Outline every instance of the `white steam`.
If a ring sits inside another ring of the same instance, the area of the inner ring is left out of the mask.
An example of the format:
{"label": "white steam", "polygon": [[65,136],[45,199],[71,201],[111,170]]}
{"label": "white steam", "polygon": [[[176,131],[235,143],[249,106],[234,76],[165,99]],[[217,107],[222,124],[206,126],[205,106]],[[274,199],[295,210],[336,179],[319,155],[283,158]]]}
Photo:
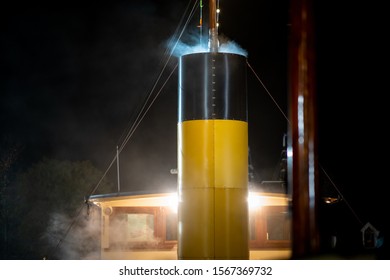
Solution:
{"label": "white steam", "polygon": [[93,260],[100,259],[100,217],[98,212],[92,210],[88,215],[82,215],[76,220],[62,213],[54,213],[51,215],[49,225],[45,237],[47,239],[54,250],[51,256],[46,256],[49,258],[68,260]]}
{"label": "white steam", "polygon": [[[201,37],[200,35],[187,35],[183,41],[173,42],[175,40],[171,40],[168,44],[173,56],[179,57],[187,54],[196,53],[202,53],[209,52],[208,41],[208,37],[206,36]],[[218,52],[223,53],[229,53],[241,55],[247,57],[248,53],[239,45],[235,42],[225,37],[226,36],[218,35],[219,45]]]}

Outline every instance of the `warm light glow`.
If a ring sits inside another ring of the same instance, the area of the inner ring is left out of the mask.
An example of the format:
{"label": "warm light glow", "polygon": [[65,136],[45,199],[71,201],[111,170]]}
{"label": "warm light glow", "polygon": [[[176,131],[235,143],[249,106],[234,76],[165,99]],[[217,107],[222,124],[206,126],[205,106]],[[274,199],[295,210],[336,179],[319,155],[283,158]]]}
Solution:
{"label": "warm light glow", "polygon": [[[117,200],[117,195],[112,198],[102,198],[102,200],[98,199],[91,199],[91,203],[101,208],[112,207],[116,207],[124,205],[129,206],[150,206],[169,207],[173,213],[178,213],[179,203],[184,203],[181,199],[180,193],[172,192],[161,195],[157,194],[143,195],[125,196]],[[252,211],[260,208],[264,206],[278,205],[283,206],[288,205],[288,199],[286,196],[278,194],[271,194],[256,192],[249,192],[247,199],[248,209]],[[338,201],[339,199],[335,200]]]}
{"label": "warm light glow", "polygon": [[248,207],[250,211],[253,210],[255,210],[263,206],[264,204],[264,198],[260,196],[249,193],[248,198]]}
{"label": "warm light glow", "polygon": [[339,198],[331,197],[325,197],[323,198],[326,204],[330,204],[337,203],[339,200]]}
{"label": "warm light glow", "polygon": [[167,204],[174,213],[177,213],[178,211],[178,198],[177,194],[174,194],[167,196]]}

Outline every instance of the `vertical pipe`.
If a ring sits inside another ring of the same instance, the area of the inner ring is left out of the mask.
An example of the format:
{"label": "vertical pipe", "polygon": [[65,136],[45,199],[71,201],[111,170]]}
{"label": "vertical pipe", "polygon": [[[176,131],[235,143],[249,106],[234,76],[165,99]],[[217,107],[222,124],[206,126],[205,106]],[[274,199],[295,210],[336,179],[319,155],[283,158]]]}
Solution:
{"label": "vertical pipe", "polygon": [[311,0],[292,0],[290,8],[291,31],[289,41],[289,92],[289,111],[291,124],[289,128],[288,167],[288,178],[292,193],[292,258],[299,259],[311,257],[319,252],[318,210],[319,194],[318,190],[317,137],[315,75],[314,26]]}
{"label": "vertical pipe", "polygon": [[212,52],[218,52],[219,45],[218,36],[217,24],[216,15],[216,0],[210,0],[209,3],[209,50]]}
{"label": "vertical pipe", "polygon": [[178,259],[249,259],[249,235],[247,199],[248,193],[248,133],[246,95],[246,58],[238,55],[223,53],[197,53],[180,57],[179,65],[179,110],[178,133],[178,191],[179,195],[178,224]]}
{"label": "vertical pipe", "polygon": [[212,29],[216,29],[216,0],[210,0],[209,3],[209,28]]}
{"label": "vertical pipe", "polygon": [[120,190],[120,174],[119,165],[120,167],[119,162],[119,152],[118,145],[116,150],[117,166],[117,190],[119,194]]}
{"label": "vertical pipe", "polygon": [[202,45],[203,31],[203,2],[204,1],[200,0],[199,9],[200,9],[199,26],[199,31],[200,29],[199,36],[199,44]]}

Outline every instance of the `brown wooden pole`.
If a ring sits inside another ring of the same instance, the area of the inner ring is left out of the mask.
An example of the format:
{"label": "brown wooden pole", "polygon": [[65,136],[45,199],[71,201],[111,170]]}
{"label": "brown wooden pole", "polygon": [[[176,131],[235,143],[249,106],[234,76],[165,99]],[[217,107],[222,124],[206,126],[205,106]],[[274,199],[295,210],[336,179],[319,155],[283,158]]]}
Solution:
{"label": "brown wooden pole", "polygon": [[209,28],[211,29],[215,29],[216,27],[216,0],[209,0]]}
{"label": "brown wooden pole", "polygon": [[290,117],[288,159],[288,176],[289,188],[292,193],[292,259],[299,259],[310,258],[319,253],[320,245],[318,225],[318,213],[319,197],[318,184],[317,141],[316,100],[314,26],[312,4],[312,0],[292,0],[290,8],[290,19],[289,58],[289,113]]}
{"label": "brown wooden pole", "polygon": [[209,0],[209,48],[211,52],[218,52],[219,45],[218,36],[217,26],[216,17],[216,0]]}

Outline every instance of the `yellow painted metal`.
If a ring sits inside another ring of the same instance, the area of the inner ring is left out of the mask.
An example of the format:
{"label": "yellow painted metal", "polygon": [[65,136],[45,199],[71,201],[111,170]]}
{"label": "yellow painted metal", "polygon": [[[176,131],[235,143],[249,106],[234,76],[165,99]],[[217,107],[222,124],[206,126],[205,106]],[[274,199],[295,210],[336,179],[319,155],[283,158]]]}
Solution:
{"label": "yellow painted metal", "polygon": [[248,205],[247,201],[248,195],[247,191],[243,188],[215,188],[215,254],[214,259],[249,259],[249,238]]}
{"label": "yellow painted metal", "polygon": [[248,230],[248,206],[247,202],[248,190],[248,122],[231,120],[190,120],[178,124],[178,161],[179,219],[178,259],[249,259]]}

